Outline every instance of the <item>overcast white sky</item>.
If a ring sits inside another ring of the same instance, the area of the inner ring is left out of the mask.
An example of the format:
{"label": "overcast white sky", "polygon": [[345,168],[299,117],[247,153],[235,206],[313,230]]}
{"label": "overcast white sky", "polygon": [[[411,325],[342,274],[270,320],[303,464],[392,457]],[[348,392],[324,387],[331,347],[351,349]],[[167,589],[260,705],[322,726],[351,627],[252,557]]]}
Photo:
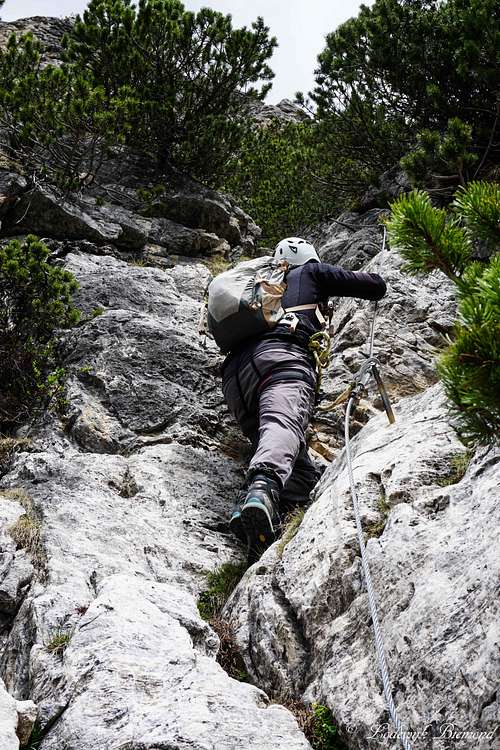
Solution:
{"label": "overcast white sky", "polygon": [[[273,87],[267,98],[268,102],[275,103],[284,98],[293,98],[296,90],[309,91],[313,85],[313,74],[318,53],[323,49],[325,35],[336,28],[340,23],[357,14],[360,3],[356,0],[251,0],[206,0],[202,3],[195,0],[184,0],[185,8],[193,10],[208,6],[227,14],[231,13],[235,26],[249,25],[260,14],[273,35],[277,37],[279,46],[275,51],[270,64],[276,75],[273,81]],[[11,20],[36,15],[41,15],[62,17],[74,13],[82,13],[89,0],[7,0],[1,12],[3,20]],[[365,0],[365,5],[371,5],[373,0]]]}

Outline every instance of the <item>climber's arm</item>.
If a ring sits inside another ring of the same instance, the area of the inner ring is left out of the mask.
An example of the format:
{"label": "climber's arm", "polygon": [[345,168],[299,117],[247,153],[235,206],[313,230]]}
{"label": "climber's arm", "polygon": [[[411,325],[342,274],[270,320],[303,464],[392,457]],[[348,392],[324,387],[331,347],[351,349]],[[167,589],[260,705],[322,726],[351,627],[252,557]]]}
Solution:
{"label": "climber's arm", "polygon": [[310,265],[315,277],[316,283],[325,297],[334,296],[346,296],[372,300],[379,300],[385,295],[387,287],[383,278],[378,274],[374,273],[350,271],[327,263],[311,263]]}

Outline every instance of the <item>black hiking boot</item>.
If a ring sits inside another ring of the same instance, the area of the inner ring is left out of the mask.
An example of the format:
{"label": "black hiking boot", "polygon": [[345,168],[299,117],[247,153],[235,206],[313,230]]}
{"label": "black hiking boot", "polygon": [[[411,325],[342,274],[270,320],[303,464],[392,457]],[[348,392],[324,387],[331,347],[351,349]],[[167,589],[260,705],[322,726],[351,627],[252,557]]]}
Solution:
{"label": "black hiking boot", "polygon": [[275,527],[279,522],[277,511],[279,496],[279,487],[276,481],[263,474],[257,474],[252,479],[246,494],[245,502],[241,511],[241,522],[245,531],[248,547],[248,565],[252,564],[258,560],[263,552],[275,541],[276,535]]}

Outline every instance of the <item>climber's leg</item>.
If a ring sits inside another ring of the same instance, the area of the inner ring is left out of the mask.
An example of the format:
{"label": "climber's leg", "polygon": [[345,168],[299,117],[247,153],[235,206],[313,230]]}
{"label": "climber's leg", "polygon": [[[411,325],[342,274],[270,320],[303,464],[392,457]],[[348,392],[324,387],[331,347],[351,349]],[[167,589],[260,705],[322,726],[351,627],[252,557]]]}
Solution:
{"label": "climber's leg", "polygon": [[303,505],[308,502],[310,493],[316,484],[320,477],[322,472],[310,459],[306,445],[304,445],[299,452],[291,474],[284,487],[280,495],[280,508],[283,510],[288,510],[297,505]]}
{"label": "climber's leg", "polygon": [[249,479],[261,472],[277,481],[281,491],[291,475],[295,462],[301,450],[306,447],[305,432],[314,406],[315,396],[314,388],[302,379],[289,379],[275,381],[264,387],[260,394],[258,409],[259,424],[258,433],[258,443],[254,454],[250,462],[248,474]]}
{"label": "climber's leg", "polygon": [[[226,403],[230,412],[238,423],[243,433],[250,441],[254,452],[258,441],[258,420],[257,403],[258,395],[257,391],[258,380],[252,370],[246,373],[244,394],[241,381],[241,369],[235,363],[224,373],[222,387]],[[234,536],[245,544],[247,540],[241,517],[241,510],[244,504],[248,489],[248,480],[246,479],[235,499],[231,513],[229,524],[230,529]]]}

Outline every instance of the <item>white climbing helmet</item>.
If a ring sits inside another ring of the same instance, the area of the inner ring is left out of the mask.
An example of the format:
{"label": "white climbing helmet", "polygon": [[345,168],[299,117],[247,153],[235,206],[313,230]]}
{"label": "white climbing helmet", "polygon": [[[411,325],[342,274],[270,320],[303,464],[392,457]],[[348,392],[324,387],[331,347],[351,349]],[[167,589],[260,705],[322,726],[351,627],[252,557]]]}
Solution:
{"label": "white climbing helmet", "polygon": [[313,245],[301,238],[293,237],[282,239],[275,248],[274,255],[274,260],[286,260],[291,266],[299,266],[311,260],[320,261],[319,257]]}

